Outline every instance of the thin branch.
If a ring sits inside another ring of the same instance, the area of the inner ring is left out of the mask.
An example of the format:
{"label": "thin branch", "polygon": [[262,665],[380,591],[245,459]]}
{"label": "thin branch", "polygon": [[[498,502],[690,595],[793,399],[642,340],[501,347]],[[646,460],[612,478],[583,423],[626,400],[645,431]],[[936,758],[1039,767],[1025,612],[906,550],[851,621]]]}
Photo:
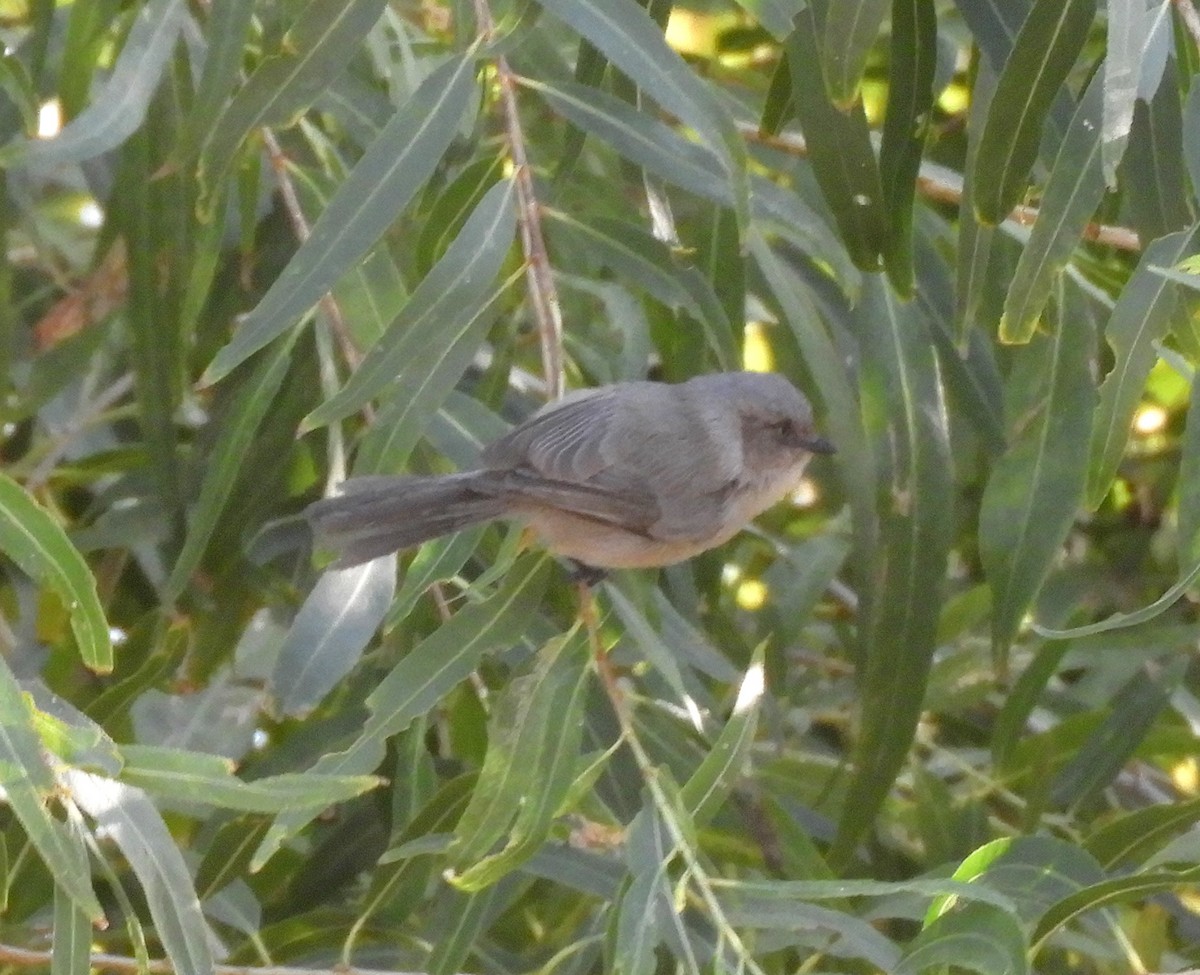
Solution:
{"label": "thin branch", "polygon": [[[303,210],[288,168],[288,161],[273,131],[265,126],[262,130],[264,145],[278,184],[287,215],[297,240],[302,243],[310,237],[311,229]],[[340,308],[332,294],[327,293],[319,300],[319,307],[328,320],[332,330],[337,339],[346,362],[354,369],[361,362],[362,356],[355,344]]]}
{"label": "thin branch", "polygon": [[[426,975],[422,972],[393,971],[343,966],[336,966],[332,968],[311,968],[287,966],[245,966],[217,964],[213,968],[214,975]],[[90,958],[90,967],[122,972],[139,972],[144,970],[156,975],[173,975],[177,969],[168,959],[151,959],[143,970],[141,963],[135,958],[104,953],[91,953]],[[26,967],[44,967],[50,963],[52,955],[50,950],[38,951],[0,943],[0,963]]]}
{"label": "thin branch", "polygon": [[[926,199],[956,205],[961,202],[963,194],[963,179],[961,174],[938,164],[922,162],[917,181],[918,192]],[[1123,251],[1139,252],[1142,246],[1139,235],[1130,228],[1117,225],[1090,223],[1084,229],[1082,236],[1087,240]],[[799,134],[767,135],[760,132],[754,124],[740,122],[738,128],[748,140],[798,157],[808,157],[806,141]],[[1040,212],[1035,206],[1019,205],[1013,209],[1008,218],[1014,225],[1028,226],[1035,222]],[[1176,0],[1180,7],[1188,6],[1195,16],[1190,0]]]}
{"label": "thin branch", "polygon": [[[516,78],[504,56],[499,54],[494,62],[501,96],[500,101],[513,168],[518,207],[518,220],[528,276],[529,293],[540,339],[543,371],[550,399],[559,399],[564,391],[563,330],[560,305],[542,230],[540,208],[535,191],[515,94]],[[495,26],[487,0],[474,0],[479,33],[489,38],[494,34]]]}

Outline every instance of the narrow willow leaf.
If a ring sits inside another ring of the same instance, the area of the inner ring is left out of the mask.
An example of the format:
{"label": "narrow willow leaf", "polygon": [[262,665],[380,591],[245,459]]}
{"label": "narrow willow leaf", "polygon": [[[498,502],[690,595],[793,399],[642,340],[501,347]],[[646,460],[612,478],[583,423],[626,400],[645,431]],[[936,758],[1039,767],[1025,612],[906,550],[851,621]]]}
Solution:
{"label": "narrow willow leaf", "polygon": [[980,223],[975,216],[973,175],[979,144],[979,138],[995,88],[997,74],[983,61],[977,71],[967,121],[967,152],[963,173],[962,195],[958,209],[959,236],[956,249],[955,324],[954,334],[956,343],[962,349],[972,330],[978,328],[989,331],[995,323],[982,317],[982,313],[987,306],[985,300],[994,270],[991,258],[997,228]]}
{"label": "narrow willow leaf", "polygon": [[1104,719],[1056,776],[1050,786],[1049,800],[1055,807],[1084,806],[1110,784],[1127,764],[1152,728],[1178,686],[1187,665],[1185,660],[1178,658],[1167,662],[1165,667],[1141,668],[1115,696]]}
{"label": "narrow willow leaf", "polygon": [[1200,241],[1200,225],[1153,242],[1144,252],[1136,270],[1119,297],[1105,329],[1105,336],[1114,353],[1114,366],[1102,383],[1092,438],[1087,497],[1087,504],[1094,509],[1100,504],[1112,483],[1126,446],[1133,417],[1147,377],[1156,359],[1154,343],[1163,337],[1169,325],[1176,298],[1174,285],[1154,271],[1155,267],[1171,267],[1184,257],[1195,252]]}
{"label": "narrow willow leaf", "polygon": [[431,176],[453,138],[474,86],[474,59],[469,55],[449,60],[431,74],[373,142],[314,225],[311,232],[254,310],[243,319],[233,339],[215,356],[202,381],[212,384],[293,324],[321,298],[371,248]]}
{"label": "narrow willow leaf", "polygon": [[1042,638],[1058,640],[1073,639],[1140,625],[1154,619],[1180,599],[1200,576],[1200,561],[1196,561],[1186,572],[1181,579],[1151,604],[1133,612],[1118,612],[1099,622],[1083,626],[1063,630],[1044,627],[1036,623],[1031,623],[1031,628]]}
{"label": "narrow willow leaf", "polygon": [[5,475],[0,474],[0,550],[11,559],[28,575],[57,594],[66,608],[81,657],[86,666],[98,673],[109,673],[113,667],[112,647],[108,624],[97,593],[96,582],[89,567],[58,524],[25,490]]}
{"label": "narrow willow leaf", "polygon": [[1181,439],[1181,455],[1177,479],[1178,563],[1180,571],[1200,562],[1200,389],[1193,378],[1184,434]]}
{"label": "narrow willow leaf", "polygon": [[[1022,26],[1028,18],[1033,0],[1008,0],[1000,4],[992,0],[955,0],[955,5],[985,57],[983,66],[994,77],[998,77],[1009,57]],[[1047,119],[1048,138],[1044,140],[1042,160],[1046,162],[1052,159],[1074,113],[1074,103],[1071,95],[1065,87],[1060,90],[1052,103]]]}
{"label": "narrow willow leaf", "polygon": [[213,0],[208,12],[204,63],[194,98],[173,154],[180,162],[194,159],[204,142],[212,133],[226,99],[237,83],[254,11],[252,5],[239,0]]}
{"label": "narrow willow leaf", "polygon": [[[469,333],[478,340],[488,319],[481,313],[492,304],[496,291],[496,281],[515,234],[514,184],[506,179],[489,189],[440,261],[419,284],[383,337],[371,348],[344,387],[307,417],[301,429],[308,430],[341,419],[356,411],[391,383],[408,393],[419,378],[438,371],[430,359],[447,352],[447,329],[467,323],[478,323]],[[424,405],[430,412],[440,404],[440,399]],[[456,382],[461,372],[450,380]]]}
{"label": "narrow willow leaf", "polygon": [[862,422],[858,395],[847,374],[844,362],[800,279],[792,273],[757,234],[750,239],[751,252],[796,341],[815,383],[820,405],[824,407],[823,421],[836,448],[835,463],[850,504],[857,558],[865,565],[876,548],[879,530],[879,517],[876,507],[877,468]]}
{"label": "narrow willow leaf", "polygon": [[43,170],[50,167],[86,161],[119,146],[141,126],[187,16],[185,0],[149,0],[136,11],[134,21],[109,78],[97,93],[91,105],[68,123],[54,139],[20,141],[2,152],[5,162]]}
{"label": "narrow willow leaf", "polygon": [[434,865],[434,857],[427,853],[397,854],[406,849],[411,850],[413,844],[437,835],[451,834],[470,797],[477,775],[473,772],[454,778],[442,785],[399,834],[389,849],[380,857],[380,868],[373,872],[369,891],[358,906],[359,915],[346,941],[347,947],[351,946],[372,916],[384,909],[398,924],[410,912],[417,908]]}
{"label": "narrow willow leaf", "polygon": [[732,714],[700,765],[680,790],[680,798],[692,821],[702,828],[714,817],[721,805],[737,785],[753,744],[761,701],[765,690],[764,645],[760,645],[754,652],[742,681]]}
{"label": "narrow willow leaf", "polygon": [[385,0],[310,0],[280,42],[280,52],[265,58],[216,119],[210,122],[208,135],[202,148],[198,177],[206,193],[211,195],[217,191],[246,136],[257,128],[289,124],[329,83],[330,75],[345,65],[348,52],[355,49],[379,18],[385,6]]}
{"label": "narrow willow leaf", "polygon": [[53,816],[47,807],[47,802],[57,789],[55,779],[46,763],[40,740],[34,728],[30,709],[5,659],[0,656],[0,787],[4,789],[5,801],[49,872],[74,905],[93,922],[102,922],[104,913],[92,889],[87,852],[79,835]]}
{"label": "narrow willow leaf", "polygon": [[1104,822],[1085,839],[1085,849],[1107,869],[1129,865],[1141,865],[1176,836],[1193,828],[1200,819],[1200,797],[1158,804],[1119,815],[1114,819]]}
{"label": "narrow willow leaf", "polygon": [[[810,946],[813,933],[824,934],[825,952],[834,957],[865,961],[872,969],[882,972],[893,972],[900,959],[900,951],[895,943],[875,929],[873,924],[854,916],[850,912],[808,903],[800,898],[789,902],[776,897],[747,894],[734,888],[727,892],[721,891],[722,904],[730,923],[739,929],[771,931],[773,945],[788,932],[795,932],[804,939],[795,942],[803,947]],[[782,882],[781,887],[790,886]]]}
{"label": "narrow willow leaf", "polygon": [[1069,261],[1104,194],[1104,180],[1101,168],[1100,116],[1103,96],[1102,77],[1097,73],[1079,105],[1047,181],[1037,219],[1022,253],[1008,290],[1000,326],[1000,341],[1012,344],[1028,342],[1051,295],[1056,281]]}
{"label": "narrow willow leaf", "polygon": [[833,863],[847,863],[860,837],[868,830],[904,762],[919,719],[936,638],[945,568],[952,534],[952,475],[947,420],[935,357],[928,335],[912,306],[901,305],[879,278],[870,278],[856,318],[864,354],[864,385],[875,390],[879,401],[865,405],[880,417],[879,441],[891,448],[889,481],[881,486],[881,535],[864,595],[869,614],[862,629],[862,730],[855,749],[855,770],[848,791],[831,857]]}
{"label": "narrow willow leaf", "polygon": [[1103,73],[1104,99],[1102,121],[1102,162],[1106,185],[1115,188],[1118,167],[1128,142],[1133,122],[1135,104],[1140,92],[1144,97],[1158,89],[1170,47],[1170,5],[1168,0],[1153,0],[1149,3],[1129,3],[1124,0],[1106,0],[1107,20],[1106,56]]}
{"label": "narrow willow leaf", "polygon": [[1168,58],[1161,72],[1161,80],[1152,97],[1136,104],[1128,146],[1124,151],[1122,172],[1128,177],[1121,184],[1126,221],[1132,224],[1141,241],[1150,241],[1190,226],[1195,218],[1195,207],[1189,187],[1184,144],[1185,115],[1175,59]]}
{"label": "narrow willow leaf", "polygon": [[1096,395],[1092,377],[1095,355],[1095,333],[1086,301],[1075,287],[1060,283],[1058,312],[1053,334],[1034,339],[1016,358],[1007,383],[1005,399],[1011,421],[1008,450],[994,467],[983,494],[979,517],[980,554],[993,595],[992,636],[994,653],[1005,654],[1054,561],[1075,518],[1086,482],[1089,438]]}
{"label": "narrow willow leaf", "polygon": [[[583,713],[589,676],[587,635],[582,630],[557,640],[552,659],[539,661],[531,690],[525,693],[514,680],[494,709],[485,762],[471,800],[458,824],[458,838],[448,853],[463,866],[450,881],[463,890],[474,891],[494,883],[527,861],[545,843],[554,819],[573,784],[584,726]],[[509,695],[528,693],[528,703],[516,701],[520,721],[505,722],[503,706]],[[488,851],[507,829],[505,847],[488,856]],[[505,766],[527,766],[528,775],[513,776]]]}
{"label": "narrow willow leaf", "polygon": [[[828,15],[824,17],[824,30],[821,66],[830,98],[841,109],[850,108],[858,99],[858,87],[866,66],[868,58],[888,11],[892,9],[894,31],[896,7],[888,0],[841,0],[829,7]],[[893,60],[892,82],[896,81],[895,64]]]}
{"label": "narrow willow leaf", "polygon": [[[913,206],[919,169],[933,110],[933,87],[937,56],[937,23],[933,0],[893,0],[892,9],[891,64],[887,107],[879,157],[879,169],[885,211],[892,224],[885,261],[891,282],[901,295],[910,296],[913,288],[912,241]],[[844,19],[840,9],[837,20]]]}
{"label": "narrow willow leaf", "polygon": [[141,790],[79,770],[68,770],[65,779],[76,803],[116,845],[130,865],[142,888],[155,928],[175,972],[181,975],[212,975],[214,962],[209,941],[211,934],[205,921],[183,856],[157,810]]}
{"label": "narrow willow leaf", "polygon": [[498,896],[496,887],[477,893],[464,893],[449,887],[443,887],[433,906],[427,941],[433,948],[423,969],[430,975],[452,975],[462,970],[473,946],[485,927],[486,920],[493,909],[492,902]]}
{"label": "narrow willow leaf", "polygon": [[796,28],[786,42],[786,51],[792,78],[792,97],[795,111],[805,135],[811,165],[823,195],[834,216],[846,247],[856,265],[866,271],[877,270],[889,246],[889,232],[879,172],[863,107],[858,103],[844,111],[835,106],[826,93],[820,65],[819,36],[815,13],[811,5],[796,17]]}
{"label": "narrow willow leaf", "polygon": [[621,156],[679,187],[719,203],[731,206],[733,198],[727,174],[719,156],[707,147],[686,140],[672,128],[601,89],[587,87],[562,80],[553,85],[531,79],[522,79],[522,85],[538,92],[553,108],[580,129],[600,139]]}
{"label": "narrow willow leaf", "polygon": [[1173,871],[1134,872],[1130,875],[1100,882],[1069,895],[1050,907],[1039,919],[1031,935],[1031,953],[1035,952],[1057,931],[1082,914],[1109,905],[1136,901],[1141,902],[1156,895],[1193,887],[1200,881],[1200,866]]}
{"label": "narrow willow leaf", "polygon": [[385,556],[351,568],[326,570],[303,603],[284,639],[268,685],[278,713],[291,717],[303,716],[318,704],[355,665],[385,616],[395,594],[396,568],[394,556]]}
{"label": "narrow willow leaf", "polygon": [[1024,191],[1032,165],[1037,156],[1044,121],[1054,97],[1074,65],[1095,15],[1095,0],[1036,0],[1001,71],[982,134],[973,174],[976,213],[982,223],[997,224],[1006,218]]}
{"label": "narrow willow leaf", "polygon": [[698,133],[703,143],[722,158],[732,182],[734,205],[741,226],[745,227],[748,220],[748,189],[745,147],[729,113],[710,88],[666,42],[660,29],[642,8],[629,0],[555,0],[544,7],[585,38],[647,95]]}
{"label": "narrow willow leaf", "polygon": [[295,334],[282,339],[275,348],[267,351],[253,372],[238,391],[225,417],[217,440],[207,459],[198,497],[189,515],[184,545],[164,589],[164,601],[171,604],[180,597],[199,564],[230,497],[258,431],[288,372]]}
{"label": "narrow willow leaf", "polygon": [[90,971],[92,927],[88,917],[64,891],[62,887],[56,886],[54,890],[54,918],[52,930],[52,942],[50,975],[86,975]]}
{"label": "narrow willow leaf", "polygon": [[219,756],[163,746],[126,745],[121,750],[127,762],[121,773],[122,781],[173,800],[199,803],[246,812],[269,814],[299,808],[320,809],[349,799],[377,787],[382,781],[373,775],[336,776],[288,773],[247,781],[236,778],[233,763]]}
{"label": "narrow willow leaf", "polygon": [[[375,689],[366,701],[371,713],[361,734],[345,751],[325,755],[310,769],[310,775],[362,775],[375,770],[383,758],[386,739],[405,730],[412,721],[431,710],[437,702],[473,672],[487,652],[521,639],[538,604],[547,581],[549,560],[541,555],[527,555],[514,564],[500,589],[481,602],[467,606],[413,648]],[[285,812],[278,817],[254,857],[253,868],[261,867],[285,840],[310,822],[317,812]]]}
{"label": "narrow willow leaf", "polygon": [[1020,919],[1013,914],[986,904],[970,903],[959,907],[953,912],[941,915],[920,933],[906,949],[902,958],[893,970],[898,975],[918,975],[938,967],[953,966],[988,975],[1019,975],[1030,971],[1027,955],[1028,949]]}
{"label": "narrow willow leaf", "polygon": [[635,225],[606,217],[593,217],[586,221],[559,211],[547,211],[555,227],[567,230],[590,254],[592,259],[609,268],[620,277],[640,286],[657,300],[672,308],[684,310],[702,324],[706,341],[720,370],[737,369],[742,358],[734,339],[734,328],[707,278],[694,267],[682,265],[669,246]]}

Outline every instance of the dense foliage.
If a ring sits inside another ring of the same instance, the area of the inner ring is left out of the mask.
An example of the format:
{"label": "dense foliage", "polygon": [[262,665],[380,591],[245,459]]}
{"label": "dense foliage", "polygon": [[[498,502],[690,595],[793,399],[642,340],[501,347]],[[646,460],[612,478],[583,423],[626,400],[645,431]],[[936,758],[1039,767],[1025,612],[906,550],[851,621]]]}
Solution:
{"label": "dense foliage", "polygon": [[[0,961],[82,975],[99,951],[107,968],[132,971],[159,958],[184,975],[228,965],[498,972],[1149,972],[1200,967],[1197,610],[1187,591],[1200,570],[1200,414],[1188,404],[1200,343],[1188,258],[1200,253],[1200,19],[1191,0],[704,0],[497,0],[0,0],[0,164],[2,168],[0,626]],[[472,465],[480,445],[563,389],[651,375],[671,380],[741,366],[781,370],[809,394],[837,456],[817,459],[797,493],[723,548],[663,572],[619,572],[589,595],[510,527],[481,527],[353,570],[325,571],[300,513],[349,473],[445,471]]]}

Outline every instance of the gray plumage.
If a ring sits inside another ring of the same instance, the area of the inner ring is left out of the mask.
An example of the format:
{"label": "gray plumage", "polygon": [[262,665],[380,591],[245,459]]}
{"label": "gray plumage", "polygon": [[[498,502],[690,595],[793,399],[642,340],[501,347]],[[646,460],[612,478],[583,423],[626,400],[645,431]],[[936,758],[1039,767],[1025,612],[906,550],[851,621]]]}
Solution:
{"label": "gray plumage", "polygon": [[551,550],[590,566],[612,568],[670,564],[721,543],[794,486],[812,452],[832,452],[832,447],[813,432],[811,407],[782,375],[766,373],[722,373],[697,377],[681,384],[630,382],[576,392],[543,408],[483,450],[480,469],[438,477],[353,477],[342,485],[342,494],[315,503],[307,511],[319,542],[340,553],[339,566],[353,565],[493,518],[513,518],[527,523]]}

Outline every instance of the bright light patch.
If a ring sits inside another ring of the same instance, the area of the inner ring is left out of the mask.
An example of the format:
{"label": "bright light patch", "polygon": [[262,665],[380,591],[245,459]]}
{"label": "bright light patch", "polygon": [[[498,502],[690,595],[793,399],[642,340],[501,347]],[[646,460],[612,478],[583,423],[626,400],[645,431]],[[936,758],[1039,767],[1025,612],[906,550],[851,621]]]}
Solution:
{"label": "bright light patch", "polygon": [[1195,758],[1190,757],[1175,764],[1171,769],[1170,775],[1173,782],[1180,791],[1186,794],[1195,795],[1200,789],[1200,766]]}
{"label": "bright light patch", "polygon": [[759,610],[765,604],[768,594],[767,586],[761,580],[747,579],[739,584],[736,590],[735,597],[737,603],[740,608],[751,612]]}
{"label": "bright light patch", "polygon": [[1136,432],[1143,435],[1148,435],[1160,432],[1165,428],[1168,418],[1167,410],[1155,405],[1147,405],[1139,409],[1135,416],[1133,425]]}
{"label": "bright light patch", "polygon": [[80,224],[85,227],[91,229],[96,229],[102,226],[104,219],[104,211],[95,200],[89,200],[81,205],[79,210],[78,217]]}
{"label": "bright light patch", "polygon": [[800,508],[808,508],[814,506],[819,499],[819,492],[814,482],[808,478],[803,478],[790,495],[790,500],[793,506]]}
{"label": "bright light patch", "polygon": [[56,98],[42,104],[39,110],[37,134],[39,138],[46,139],[54,137],[62,130],[62,119],[61,104]]}
{"label": "bright light patch", "polygon": [[727,563],[723,565],[721,575],[722,581],[726,586],[731,586],[738,582],[742,575],[742,570],[740,566],[734,563]]}
{"label": "bright light patch", "polygon": [[109,627],[110,640],[113,645],[118,647],[122,645],[126,642],[128,635],[125,630],[117,627]]}
{"label": "bright light patch", "polygon": [[743,368],[748,371],[761,372],[771,372],[774,367],[774,359],[763,324],[759,322],[750,322],[745,325],[743,336]]}
{"label": "bright light patch", "polygon": [[762,697],[765,685],[764,669],[762,663],[755,663],[748,669],[740,687],[733,710],[734,714],[740,714],[755,706],[758,700]]}

